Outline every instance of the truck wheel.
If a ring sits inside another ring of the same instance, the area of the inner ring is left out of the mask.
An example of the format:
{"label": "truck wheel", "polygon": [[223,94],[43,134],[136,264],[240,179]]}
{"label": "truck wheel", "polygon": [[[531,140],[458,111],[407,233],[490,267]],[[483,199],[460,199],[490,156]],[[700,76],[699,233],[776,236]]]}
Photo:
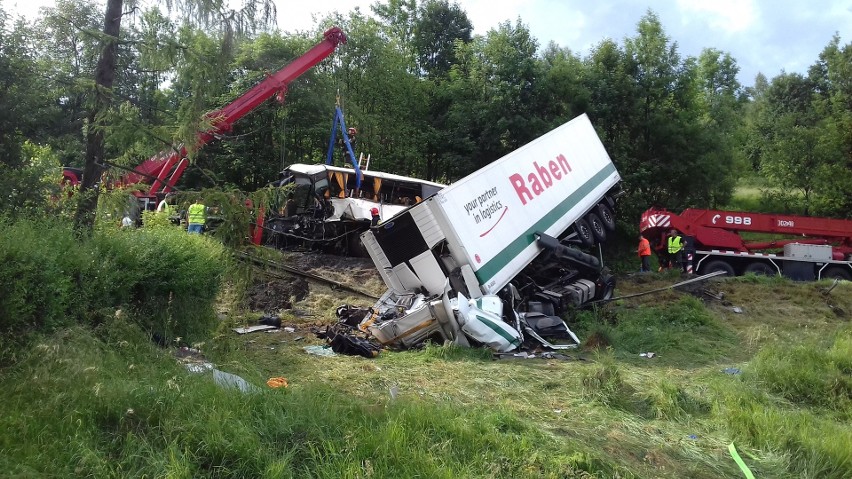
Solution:
{"label": "truck wheel", "polygon": [[832,266],[827,268],[825,272],[822,276],[823,279],[839,279],[848,281],[852,281],[852,273],[849,267]]}
{"label": "truck wheel", "polygon": [[602,274],[602,275],[599,281],[599,288],[596,300],[609,300],[613,298],[616,285],[616,280],[614,276],[610,274]]}
{"label": "truck wheel", "polygon": [[602,220],[597,214],[593,213],[588,213],[585,218],[591,228],[594,238],[598,243],[603,243],[606,241],[607,233],[606,228]]}
{"label": "truck wheel", "polygon": [[577,234],[578,240],[582,246],[586,247],[590,247],[594,245],[594,235],[591,228],[587,222],[583,219],[578,219],[574,224],[574,229]]}
{"label": "truck wheel", "polygon": [[597,205],[597,214],[602,221],[607,231],[614,232],[616,228],[616,223],[613,211],[610,207],[602,203]]}
{"label": "truck wheel", "polygon": [[[361,231],[357,230],[350,230],[347,234],[346,251],[350,257],[368,258],[369,254],[366,248],[361,241],[360,236]],[[340,253],[339,250],[335,255]]]}
{"label": "truck wheel", "polygon": [[702,267],[702,274],[707,274],[712,273],[718,271],[723,271],[725,274],[725,276],[735,276],[735,271],[731,265],[724,261],[719,260],[711,261]]}
{"label": "truck wheel", "polygon": [[747,265],[744,271],[744,274],[752,273],[753,274],[763,276],[773,276],[777,275],[777,271],[768,264],[764,262],[754,262]]}

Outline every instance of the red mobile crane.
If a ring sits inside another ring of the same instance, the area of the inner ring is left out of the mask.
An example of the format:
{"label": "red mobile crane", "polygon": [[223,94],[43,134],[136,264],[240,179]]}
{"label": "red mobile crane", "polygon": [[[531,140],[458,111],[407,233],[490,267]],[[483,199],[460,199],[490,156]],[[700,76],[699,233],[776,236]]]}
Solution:
{"label": "red mobile crane", "polygon": [[[779,274],[798,280],[833,278],[852,280],[852,221],[835,219],[777,214],[767,214],[716,210],[686,209],[679,215],[660,208],[652,208],[641,214],[640,233],[659,249],[666,246],[666,234],[673,229],[683,235],[693,255],[693,264],[700,273],[723,271],[731,276],[749,273],[773,275]],[[741,236],[741,231],[778,235],[778,239],[747,241]]]}
{"label": "red mobile crane", "polygon": [[[212,122],[212,129],[198,133],[196,147],[200,148],[232,130],[233,124],[274,95],[279,102],[283,103],[288,86],[292,81],[327,57],[341,44],[345,44],[347,40],[346,36],[340,28],[334,27],[324,33],[324,39],[304,54],[252,88],[235,100],[221,109],[209,112],[204,116]],[[121,179],[120,184],[125,185],[147,182],[151,185],[147,192],[134,193],[142,202],[145,209],[153,209],[159,199],[172,190],[188,165],[187,150],[183,144],[178,147],[160,152],[142,163]],[[80,182],[80,171],[73,168],[63,168],[63,184],[74,186]]]}

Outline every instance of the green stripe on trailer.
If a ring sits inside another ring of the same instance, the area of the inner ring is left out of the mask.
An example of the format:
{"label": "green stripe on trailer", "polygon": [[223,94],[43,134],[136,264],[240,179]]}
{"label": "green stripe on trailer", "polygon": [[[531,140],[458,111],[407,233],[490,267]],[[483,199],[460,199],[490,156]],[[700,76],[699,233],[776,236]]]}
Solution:
{"label": "green stripe on trailer", "polygon": [[520,344],[519,338],[514,337],[507,332],[507,331],[496,324],[492,321],[484,317],[479,315],[475,315],[476,319],[487,326],[509,342],[511,344],[516,346]]}
{"label": "green stripe on trailer", "polygon": [[493,258],[475,272],[480,284],[484,285],[499,272],[514,258],[535,241],[535,232],[544,231],[553,225],[566,214],[575,205],[595,188],[602,183],[604,179],[617,172],[614,163],[610,163],[601,170],[579,188],[513,241]]}

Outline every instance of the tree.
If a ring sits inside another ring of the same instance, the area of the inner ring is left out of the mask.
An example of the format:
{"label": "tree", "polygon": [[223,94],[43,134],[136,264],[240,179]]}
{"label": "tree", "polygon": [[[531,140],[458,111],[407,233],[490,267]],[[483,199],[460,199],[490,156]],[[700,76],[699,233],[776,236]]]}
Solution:
{"label": "tree", "polygon": [[541,73],[541,66],[536,57],[537,43],[525,25],[519,20],[514,25],[507,21],[489,31],[485,37],[477,37],[469,44],[459,44],[457,52],[460,61],[453,67],[448,88],[452,96],[452,106],[449,113],[448,126],[456,138],[452,143],[462,149],[457,155],[465,159],[465,163],[456,169],[463,176],[494,161],[543,133],[546,127],[538,115],[537,83]]}
{"label": "tree", "polygon": [[536,92],[537,102],[540,106],[538,114],[546,123],[550,127],[556,127],[580,114],[588,111],[592,94],[585,84],[586,74],[586,68],[579,57],[571,52],[569,48],[561,48],[552,41],[544,51],[540,60],[541,81],[537,82]]}
{"label": "tree", "polygon": [[839,36],[835,35],[819,56],[819,60],[810,69],[809,76],[814,83],[818,94],[815,100],[815,107],[822,119],[821,124],[823,133],[821,143],[829,156],[820,185],[820,197],[818,206],[822,212],[839,216],[852,217],[852,162],[852,43],[841,45]]}
{"label": "tree", "polygon": [[42,94],[45,85],[43,72],[27,39],[34,37],[35,32],[21,20],[9,25],[10,17],[0,7],[0,112],[0,190],[4,199],[0,202],[0,215],[23,217],[44,211],[49,194],[58,186],[58,163],[50,148],[36,146],[27,139],[41,135],[43,121],[53,106],[49,98]]}
{"label": "tree", "polygon": [[629,135],[633,146],[630,154],[621,157],[619,166],[625,187],[633,200],[624,202],[639,207],[630,213],[637,215],[645,205],[655,204],[677,209],[695,204],[702,205],[724,203],[731,194],[733,183],[732,155],[722,147],[725,131],[710,120],[710,105],[718,95],[714,82],[720,82],[730,77],[731,64],[725,69],[725,63],[717,65],[714,54],[708,54],[704,60],[706,67],[704,72],[698,59],[688,57],[683,61],[678,53],[676,42],[671,42],[665,34],[657,16],[651,10],[639,21],[636,37],[625,40],[625,53],[628,58],[626,70],[631,72],[635,87],[632,93],[633,103],[624,106],[624,114],[629,117]]}
{"label": "tree", "polygon": [[99,7],[90,1],[59,0],[54,6],[43,9],[42,14],[35,24],[33,37],[40,68],[50,80],[42,94],[50,98],[52,107],[43,111],[43,122],[38,135],[31,136],[31,140],[48,142],[58,154],[63,165],[72,166],[83,166],[84,130],[86,116],[86,96],[91,90],[91,80],[98,57],[98,38],[97,33],[103,18],[103,13],[98,13]]}
{"label": "tree", "polygon": [[[75,219],[75,224],[78,231],[90,231],[94,223],[98,195],[95,187],[103,170],[106,122],[105,117],[113,102],[112,89],[116,71],[116,50],[121,30],[121,22],[123,15],[123,0],[107,0],[103,31],[101,39],[102,49],[94,74],[94,84],[87,124],[86,137],[86,152],[84,169],[80,192],[81,197]],[[219,25],[223,33],[223,52],[229,52],[234,37],[254,29],[258,19],[261,25],[269,23],[275,14],[274,5],[268,0],[247,0],[240,11],[228,10],[221,2],[193,1],[175,4],[183,9],[188,24]],[[191,149],[194,145],[196,131],[188,132],[184,128],[184,142]],[[198,96],[203,96],[203,90],[193,92]]]}
{"label": "tree", "polygon": [[460,8],[457,3],[450,4],[447,0],[430,0],[420,8],[419,14],[414,26],[414,37],[413,44],[420,70],[424,72],[428,78],[446,78],[452,65],[456,62],[455,48],[457,42],[467,43],[471,42],[473,26],[465,11]]}
{"label": "tree", "polygon": [[[424,124],[427,120],[425,87],[415,74],[416,69],[413,57],[408,50],[401,45],[401,40],[388,35],[388,26],[355,11],[347,18],[337,18],[332,21],[346,31],[349,38],[345,49],[339,50],[331,63],[334,67],[332,82],[336,85],[341,96],[341,107],[345,113],[347,126],[357,127],[358,133],[358,152],[371,156],[370,167],[405,175],[410,174],[418,176],[424,175],[422,157],[425,132]],[[329,100],[327,121],[331,122],[334,103]],[[329,25],[332,19],[325,19]]]}
{"label": "tree", "polygon": [[637,114],[635,107],[637,91],[634,80],[636,68],[635,60],[630,56],[612,40],[608,39],[599,43],[583,61],[584,71],[583,84],[590,96],[587,112],[595,125],[601,138],[614,162],[617,166],[627,165],[633,152],[634,144],[631,136],[632,124],[636,121],[633,117]]}
{"label": "tree", "polygon": [[799,204],[802,213],[808,213],[819,181],[816,173],[825,159],[824,150],[820,147],[818,117],[812,105],[812,98],[815,83],[799,74],[783,74],[774,78],[760,100],[761,105],[752,134],[760,135],[753,139],[758,145],[760,173],[771,181],[771,185],[777,189],[773,194],[782,200],[789,209],[796,209]]}

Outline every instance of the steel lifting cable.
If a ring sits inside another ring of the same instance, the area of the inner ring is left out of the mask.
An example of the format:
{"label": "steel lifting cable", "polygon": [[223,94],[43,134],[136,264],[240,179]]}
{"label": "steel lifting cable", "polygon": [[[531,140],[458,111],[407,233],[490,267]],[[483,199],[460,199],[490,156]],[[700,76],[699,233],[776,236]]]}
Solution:
{"label": "steel lifting cable", "polygon": [[618,300],[636,297],[672,289],[689,284],[702,281],[725,274],[727,274],[723,271],[715,271],[704,275],[667,286],[643,292],[607,299],[603,299],[590,302],[585,304],[601,304]]}

